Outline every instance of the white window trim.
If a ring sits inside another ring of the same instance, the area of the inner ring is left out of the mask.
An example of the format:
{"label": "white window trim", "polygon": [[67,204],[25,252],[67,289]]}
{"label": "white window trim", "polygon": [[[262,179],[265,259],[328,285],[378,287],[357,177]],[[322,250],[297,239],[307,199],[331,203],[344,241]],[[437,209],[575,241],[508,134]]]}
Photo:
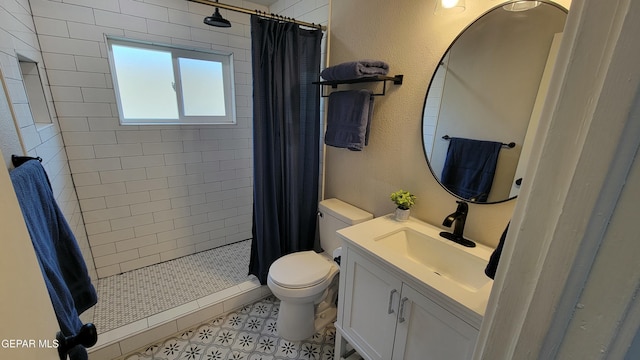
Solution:
{"label": "white window trim", "polygon": [[[113,81],[120,123],[122,125],[237,125],[235,96],[234,61],[233,52],[223,52],[200,48],[191,48],[155,42],[112,36],[106,36],[106,41],[111,77]],[[179,113],[179,119],[125,119],[122,108],[111,44],[130,46],[135,46],[140,48],[156,50],[163,49],[171,52],[173,60],[176,79],[176,91]],[[177,65],[177,57],[196,59],[211,60],[211,55],[222,58],[224,87],[226,116],[185,116],[183,104],[181,100],[179,67]]]}

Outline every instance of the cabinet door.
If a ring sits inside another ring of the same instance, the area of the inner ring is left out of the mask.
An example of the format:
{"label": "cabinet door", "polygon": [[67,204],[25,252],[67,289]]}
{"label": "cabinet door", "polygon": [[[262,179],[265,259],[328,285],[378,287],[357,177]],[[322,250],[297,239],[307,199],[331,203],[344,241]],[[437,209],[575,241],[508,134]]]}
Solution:
{"label": "cabinet door", "polygon": [[358,352],[364,352],[363,356],[372,359],[387,360],[391,358],[395,330],[395,326],[402,282],[380,267],[349,248],[347,258],[346,281],[344,294],[342,329],[352,339],[351,343],[359,348]]}
{"label": "cabinet door", "polygon": [[471,359],[479,331],[419,293],[408,285],[403,284],[400,303],[396,335],[392,359],[451,360],[458,360]]}

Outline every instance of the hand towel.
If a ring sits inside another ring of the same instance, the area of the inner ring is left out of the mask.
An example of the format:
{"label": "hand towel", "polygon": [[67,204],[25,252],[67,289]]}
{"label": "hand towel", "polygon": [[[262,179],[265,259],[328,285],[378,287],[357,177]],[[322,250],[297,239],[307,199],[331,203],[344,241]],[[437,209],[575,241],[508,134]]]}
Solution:
{"label": "hand towel", "polygon": [[[45,281],[61,331],[66,337],[76,334],[82,325],[78,315],[97,303],[97,295],[89,277],[85,263],[75,238],[70,228],[56,202],[45,171],[38,161],[30,160],[10,172],[10,176]],[[71,360],[80,360],[87,359],[86,350],[80,345],[73,348]]]}
{"label": "hand towel", "polygon": [[472,200],[479,202],[486,202],[491,189],[493,180],[495,173],[499,152],[503,144],[498,142],[459,138],[454,137],[449,140],[450,142],[441,177],[441,181],[446,188],[465,199]]}
{"label": "hand towel", "polygon": [[321,77],[326,80],[331,81],[346,80],[363,77],[379,75],[387,75],[389,70],[389,65],[382,61],[365,59],[357,61],[347,62],[325,68],[321,73]]}
{"label": "hand towel", "polygon": [[364,146],[368,144],[368,139],[373,109],[373,96],[370,90],[363,89],[359,90],[339,91],[330,93],[327,115],[327,125],[324,142],[328,145],[340,148],[347,148],[354,151],[358,151],[362,150]]}

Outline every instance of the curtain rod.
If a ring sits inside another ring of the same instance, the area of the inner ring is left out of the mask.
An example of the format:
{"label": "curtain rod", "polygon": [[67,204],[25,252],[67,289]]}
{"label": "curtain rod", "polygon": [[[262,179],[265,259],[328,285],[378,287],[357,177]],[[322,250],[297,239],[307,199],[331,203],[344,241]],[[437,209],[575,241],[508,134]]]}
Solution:
{"label": "curtain rod", "polygon": [[276,14],[268,13],[256,10],[252,10],[240,7],[225,4],[216,2],[209,0],[187,0],[194,2],[225,9],[237,12],[273,19],[292,23],[325,31],[326,27],[321,25],[297,20],[293,18],[284,17]]}

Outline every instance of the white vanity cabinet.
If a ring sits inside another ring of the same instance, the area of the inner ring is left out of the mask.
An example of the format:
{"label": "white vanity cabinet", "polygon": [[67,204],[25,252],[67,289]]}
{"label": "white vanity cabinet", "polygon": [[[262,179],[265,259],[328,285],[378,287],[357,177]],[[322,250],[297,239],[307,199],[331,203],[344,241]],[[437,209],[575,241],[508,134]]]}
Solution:
{"label": "white vanity cabinet", "polygon": [[344,352],[347,341],[362,356],[371,360],[408,359],[431,360],[462,360],[471,358],[479,330],[473,327],[430,299],[411,285],[399,274],[391,270],[391,265],[386,264],[363,251],[345,243],[343,248],[338,309],[336,344],[336,359],[340,359]]}

